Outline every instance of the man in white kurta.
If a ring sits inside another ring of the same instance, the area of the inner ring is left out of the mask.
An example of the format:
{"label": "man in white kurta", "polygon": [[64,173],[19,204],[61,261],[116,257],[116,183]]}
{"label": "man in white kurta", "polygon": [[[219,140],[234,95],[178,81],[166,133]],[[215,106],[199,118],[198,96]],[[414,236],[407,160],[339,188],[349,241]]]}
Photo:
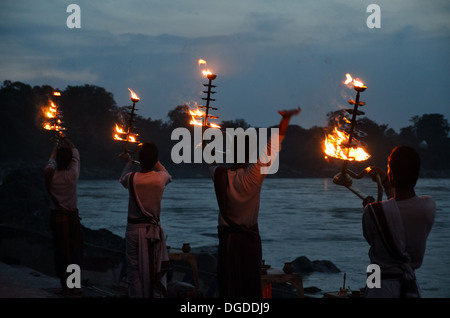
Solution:
{"label": "man in white kurta", "polygon": [[214,165],[210,166],[210,173],[214,183],[219,208],[218,227],[219,246],[218,255],[218,274],[219,298],[262,298],[261,273],[262,249],[258,226],[258,220],[260,205],[260,194],[262,185],[270,166],[280,150],[291,116],[300,113],[300,108],[293,110],[279,112],[282,116],[278,129],[278,133],[273,133],[267,146],[258,158],[257,163],[250,163],[248,155],[244,163],[235,162],[230,168]]}
{"label": "man in white kurta", "polygon": [[167,288],[167,272],[170,267],[164,232],[160,220],[162,196],[166,186],[173,178],[158,160],[158,151],[154,143],[143,143],[139,153],[139,159],[141,166],[141,172],[132,172],[133,162],[130,157],[120,177],[120,183],[129,190],[128,219],[127,217],[126,241],[127,279],[129,283],[129,298],[161,298],[166,296]]}
{"label": "man in white kurta", "polygon": [[[436,207],[435,201],[428,195],[417,196],[414,189],[419,175],[420,161],[418,154],[412,147],[398,146],[393,149],[388,160],[388,174],[378,167],[372,167],[370,174],[374,177],[379,174],[389,200],[372,203],[365,206],[362,219],[363,235],[370,246],[369,253],[370,264],[377,264],[381,271],[381,287],[366,288],[365,297],[382,298],[415,297],[420,297],[420,289],[415,278],[415,270],[421,267],[425,255],[427,238],[432,228],[435,219]],[[418,293],[412,289],[409,296],[404,293],[409,291],[402,282],[408,281],[404,278],[412,281],[412,287],[417,286]]]}
{"label": "man in white kurta", "polygon": [[82,267],[83,249],[83,236],[77,204],[77,187],[80,171],[80,155],[78,150],[69,139],[64,137],[59,144],[55,146],[45,168],[45,179],[47,192],[50,198],[51,228],[53,238],[55,270],[60,279],[62,289],[64,294],[75,291],[68,288],[66,280],[69,275],[67,272],[67,266],[71,264],[76,264]]}

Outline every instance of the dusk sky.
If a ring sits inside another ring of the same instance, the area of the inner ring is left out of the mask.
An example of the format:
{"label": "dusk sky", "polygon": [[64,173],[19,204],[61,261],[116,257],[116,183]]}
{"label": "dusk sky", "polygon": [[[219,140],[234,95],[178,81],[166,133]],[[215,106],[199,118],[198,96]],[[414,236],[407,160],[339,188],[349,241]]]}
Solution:
{"label": "dusk sky", "polygon": [[[139,95],[138,114],[146,118],[166,120],[169,111],[182,104],[202,104],[204,79],[197,62],[201,58],[217,76],[213,106],[219,109],[213,113],[220,117],[218,121],[242,118],[255,127],[266,127],[279,123],[277,110],[302,107],[302,113],[290,122],[307,128],[326,125],[327,113],[348,106],[347,100],[355,97],[355,91],[343,84],[346,72],[361,79],[368,87],[360,98],[367,103],[363,110],[365,115],[379,124],[385,124],[397,131],[412,124],[410,120],[413,116],[434,113],[443,114],[450,122],[450,0],[422,0],[375,1],[345,0],[232,0],[100,1],[2,0],[0,4],[0,80],[20,81],[30,85],[48,85],[63,90],[68,86],[97,85],[112,93],[118,106],[131,105],[128,87]],[[72,3],[79,5],[81,28],[69,28],[65,22],[72,13],[65,10]],[[368,28],[366,21],[373,12],[366,12],[369,4],[377,4],[380,9],[381,28]]]}

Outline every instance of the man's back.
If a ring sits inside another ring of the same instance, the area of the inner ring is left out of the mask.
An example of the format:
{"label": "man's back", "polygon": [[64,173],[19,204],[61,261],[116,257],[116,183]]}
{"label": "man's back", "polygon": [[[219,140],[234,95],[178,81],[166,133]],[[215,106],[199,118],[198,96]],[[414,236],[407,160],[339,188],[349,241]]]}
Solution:
{"label": "man's back", "polygon": [[[435,201],[429,196],[415,196],[409,199],[396,201],[404,228],[406,249],[411,258],[411,265],[414,270],[421,266],[424,257],[426,245],[426,241],[434,222],[435,214]],[[369,213],[369,206],[366,206],[363,215],[363,234],[367,241],[371,246],[369,252],[369,256],[372,263],[380,265],[383,273],[401,273],[401,268],[399,267],[400,261],[389,254],[382,240],[382,238],[372,218]]]}
{"label": "man's back", "polygon": [[426,241],[434,222],[436,206],[434,200],[429,196],[416,196],[411,199],[396,201],[400,211],[405,231],[406,251],[411,255],[411,265],[413,269],[419,268],[421,266],[425,252],[426,246]]}

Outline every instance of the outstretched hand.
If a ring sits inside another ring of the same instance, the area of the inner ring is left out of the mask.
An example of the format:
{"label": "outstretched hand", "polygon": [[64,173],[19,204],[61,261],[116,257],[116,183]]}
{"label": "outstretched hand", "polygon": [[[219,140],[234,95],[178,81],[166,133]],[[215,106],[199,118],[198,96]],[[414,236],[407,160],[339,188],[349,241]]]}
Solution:
{"label": "outstretched hand", "polygon": [[367,174],[371,177],[374,182],[377,182],[377,176],[378,174],[383,185],[388,179],[388,177],[385,171],[382,169],[378,167],[374,166],[371,166],[366,168],[367,170]]}
{"label": "outstretched hand", "polygon": [[291,116],[296,115],[299,113],[300,113],[301,109],[299,106],[297,109],[285,110],[279,110],[278,112],[282,117],[282,118],[279,125],[279,132],[280,136],[284,136],[287,130],[288,125],[291,118]]}
{"label": "outstretched hand", "polygon": [[278,113],[283,117],[288,117],[288,118],[294,115],[296,115],[300,113],[301,109],[299,106],[297,109],[285,110],[279,110]]}

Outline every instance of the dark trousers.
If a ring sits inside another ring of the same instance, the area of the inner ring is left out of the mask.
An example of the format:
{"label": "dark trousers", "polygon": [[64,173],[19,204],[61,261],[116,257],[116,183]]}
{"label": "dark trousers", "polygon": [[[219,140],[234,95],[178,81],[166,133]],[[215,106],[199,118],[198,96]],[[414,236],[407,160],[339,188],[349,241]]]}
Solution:
{"label": "dark trousers", "polygon": [[82,267],[83,249],[83,234],[78,211],[69,211],[51,210],[51,229],[53,237],[54,255],[54,264],[56,273],[60,279],[62,288],[67,288],[66,279],[70,273],[67,273],[67,266],[70,264],[76,264]]}
{"label": "dark trousers", "polygon": [[218,277],[219,297],[224,298],[262,298],[261,272],[262,250],[260,237],[257,225],[250,229],[237,229],[230,227],[218,227],[219,244],[218,255]]}

